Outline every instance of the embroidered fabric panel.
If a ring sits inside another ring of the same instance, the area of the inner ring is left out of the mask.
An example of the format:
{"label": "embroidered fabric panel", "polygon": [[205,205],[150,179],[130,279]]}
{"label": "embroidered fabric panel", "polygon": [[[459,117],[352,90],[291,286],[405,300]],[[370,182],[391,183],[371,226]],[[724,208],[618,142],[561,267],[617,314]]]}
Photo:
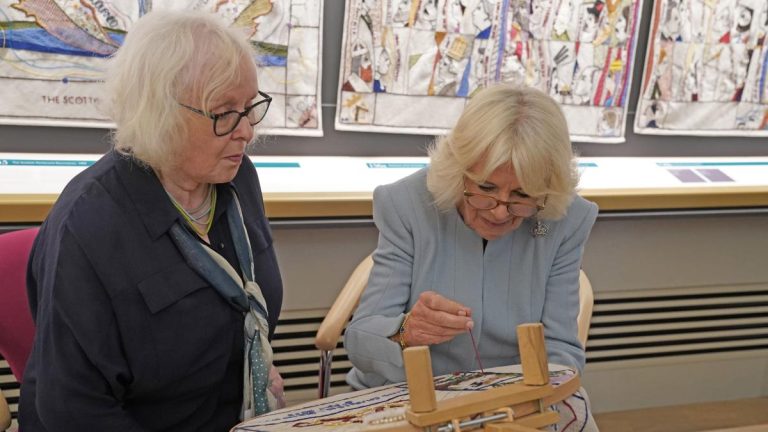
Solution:
{"label": "embroidered fabric panel", "polygon": [[644,72],[634,128],[636,133],[662,135],[740,136],[768,136],[768,55],[766,37],[768,30],[768,2],[760,0],[661,0],[655,2],[649,36]]}
{"label": "embroidered fabric panel", "polygon": [[[289,431],[298,428],[311,432],[330,431],[339,432],[356,431],[372,417],[385,417],[389,411],[404,407],[408,400],[407,386],[403,383],[348,393],[298,405],[269,413],[245,422],[234,428],[232,432],[275,431]],[[458,372],[441,376],[435,378],[436,397],[438,401],[521,381],[522,377],[520,366],[516,365],[490,369],[485,371]],[[562,414],[564,422],[582,425],[588,416],[586,402],[579,396],[581,402],[573,402],[568,409],[573,415]],[[574,377],[576,372],[572,369],[550,364],[550,381],[555,387]]]}
{"label": "embroidered fabric panel", "polygon": [[322,124],[319,106],[320,97],[323,0],[221,0],[166,0],[153,2],[149,0],[0,0],[0,46],[6,51],[0,63],[0,124],[90,127],[114,127],[98,104],[103,98],[100,84],[106,58],[120,47],[133,22],[151,9],[201,9],[216,13],[235,26],[244,27],[248,33],[259,68],[259,88],[273,97],[272,107],[260,127],[261,134],[322,136]]}
{"label": "embroidered fabric panel", "polygon": [[453,125],[467,101],[476,90],[497,82],[509,82],[532,86],[548,93],[562,105],[574,140],[596,142],[623,142],[630,84],[642,0],[352,0],[347,3],[336,114],[336,129],[417,134],[443,134]]}

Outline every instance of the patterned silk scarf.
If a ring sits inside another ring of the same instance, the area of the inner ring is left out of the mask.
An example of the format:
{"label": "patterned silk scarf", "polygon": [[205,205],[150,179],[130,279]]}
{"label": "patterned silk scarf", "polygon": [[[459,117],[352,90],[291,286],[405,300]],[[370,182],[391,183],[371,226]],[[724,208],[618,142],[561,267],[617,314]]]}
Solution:
{"label": "patterned silk scarf", "polygon": [[269,398],[269,373],[272,362],[273,352],[268,340],[269,328],[267,319],[268,313],[265,300],[259,286],[254,280],[254,269],[251,246],[243,221],[242,211],[235,191],[230,187],[232,198],[227,209],[227,220],[241,270],[242,276],[238,274],[225,258],[200,241],[179,221],[171,227],[171,237],[190,266],[213,286],[221,296],[225,299],[237,310],[245,314],[245,332],[243,402],[241,417],[245,419],[268,412],[275,404]]}

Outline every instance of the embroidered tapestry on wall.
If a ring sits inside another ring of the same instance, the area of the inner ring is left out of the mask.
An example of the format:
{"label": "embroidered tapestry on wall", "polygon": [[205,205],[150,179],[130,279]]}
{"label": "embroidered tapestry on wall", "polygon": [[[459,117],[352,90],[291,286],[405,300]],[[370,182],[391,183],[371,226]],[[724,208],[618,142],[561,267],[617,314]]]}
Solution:
{"label": "embroidered tapestry on wall", "polygon": [[[132,23],[153,8],[152,0],[0,0],[0,96],[0,124],[89,127],[113,127],[98,103],[102,98],[100,82],[106,58],[118,49]],[[215,12],[233,25],[248,29],[259,69],[259,88],[273,96],[272,106],[261,127],[261,134],[298,135],[322,135],[319,105],[320,95],[323,0],[164,0],[154,2],[155,8],[172,9],[191,8]]]}
{"label": "embroidered tapestry on wall", "polygon": [[768,30],[768,0],[660,0],[655,1],[640,96],[636,111],[635,132],[641,134],[723,136],[768,136],[768,55],[766,37]]}
{"label": "embroidered tapestry on wall", "polygon": [[593,142],[623,142],[628,101],[641,6],[641,0],[351,0],[346,7],[336,118],[336,129],[417,134],[443,134],[452,126],[468,99],[477,89],[500,81],[532,86],[548,93],[561,104],[574,140]]}

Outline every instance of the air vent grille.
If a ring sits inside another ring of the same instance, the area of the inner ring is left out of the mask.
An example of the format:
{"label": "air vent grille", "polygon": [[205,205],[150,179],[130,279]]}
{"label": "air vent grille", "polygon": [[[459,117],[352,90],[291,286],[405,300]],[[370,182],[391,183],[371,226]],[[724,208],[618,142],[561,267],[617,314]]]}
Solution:
{"label": "air vent grille", "polygon": [[[284,379],[287,403],[292,404],[317,399],[317,392],[320,352],[314,347],[314,335],[328,310],[283,311],[273,339],[274,361]],[[340,341],[336,350],[334,351],[331,394],[336,394],[352,390],[345,383],[345,376],[351,365]],[[19,392],[19,385],[12,374],[7,362],[0,357],[0,388],[8,401],[14,420],[17,416]]]}
{"label": "air vent grille", "polygon": [[[320,354],[314,345],[314,337],[319,326],[328,311],[324,309],[314,309],[295,311],[283,311],[273,339],[274,361],[285,381],[286,398],[290,404],[317,399],[317,391],[319,371],[319,360]],[[333,354],[331,385],[331,394],[337,394],[351,390],[345,381],[345,376],[351,365],[340,340]]]}
{"label": "air vent grille", "polygon": [[587,362],[596,363],[686,355],[763,350],[768,348],[768,287],[761,285],[741,285],[737,286],[716,286],[655,290],[644,292],[595,293],[595,304],[587,347]]}
{"label": "air vent grille", "polygon": [[[768,350],[768,286],[760,285],[718,286],[657,290],[646,292],[597,292],[587,348],[587,361],[592,364],[687,355]],[[314,336],[327,311],[323,309],[283,311],[273,341],[275,363],[285,380],[286,398],[290,404],[316,399],[319,364],[319,352],[314,346]],[[346,384],[344,378],[351,365],[340,340],[334,352],[331,393],[336,394],[351,390]],[[19,387],[5,361],[0,359],[0,388],[8,401],[15,419],[17,415]]]}

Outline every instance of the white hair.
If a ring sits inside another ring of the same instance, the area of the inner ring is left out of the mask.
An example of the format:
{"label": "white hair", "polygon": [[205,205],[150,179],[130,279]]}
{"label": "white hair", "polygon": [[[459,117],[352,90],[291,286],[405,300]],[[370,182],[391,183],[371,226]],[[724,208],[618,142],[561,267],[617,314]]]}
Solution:
{"label": "white hair", "polygon": [[153,11],[142,17],[132,26],[122,46],[109,61],[106,75],[107,107],[117,127],[113,135],[113,144],[117,151],[127,154],[157,169],[171,165],[175,153],[181,151],[181,146],[186,138],[186,127],[182,120],[180,100],[194,100],[204,111],[208,111],[210,102],[227,90],[240,78],[242,62],[253,62],[251,49],[244,34],[229,27],[213,14],[196,11]]}
{"label": "white hair", "polygon": [[[538,200],[542,205],[546,196],[546,206],[539,214],[542,219],[558,219],[564,216],[573,197],[578,180],[578,173],[565,118],[558,104],[544,93],[530,87],[497,84],[477,92],[468,104],[454,127],[448,135],[440,139],[429,149],[430,165],[427,177],[427,185],[438,207],[445,211],[455,208],[462,198],[465,177],[481,184],[498,167],[511,163],[524,192]],[[470,168],[479,162],[485,163],[479,173],[470,172]]]}

